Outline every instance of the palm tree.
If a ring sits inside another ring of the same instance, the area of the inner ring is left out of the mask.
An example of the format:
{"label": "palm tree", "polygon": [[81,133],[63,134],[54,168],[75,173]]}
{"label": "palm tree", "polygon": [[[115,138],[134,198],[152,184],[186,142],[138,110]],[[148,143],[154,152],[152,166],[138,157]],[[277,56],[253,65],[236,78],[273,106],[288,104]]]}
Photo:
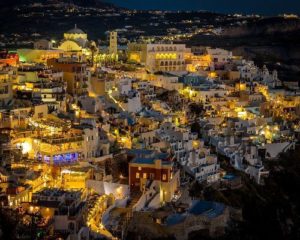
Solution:
{"label": "palm tree", "polygon": [[96,43],[93,41],[91,41],[89,45],[89,49],[90,49],[92,55],[91,58],[91,62],[93,68],[94,66],[94,58],[98,51],[98,49]]}

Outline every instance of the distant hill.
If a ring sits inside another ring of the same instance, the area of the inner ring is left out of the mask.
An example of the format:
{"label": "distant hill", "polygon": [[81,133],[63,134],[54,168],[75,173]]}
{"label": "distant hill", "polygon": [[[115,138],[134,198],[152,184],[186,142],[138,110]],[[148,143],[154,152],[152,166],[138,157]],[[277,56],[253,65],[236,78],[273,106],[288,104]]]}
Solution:
{"label": "distant hill", "polygon": [[[122,9],[110,3],[108,3],[103,0],[8,0],[3,1],[0,0],[0,34],[11,34],[22,35],[24,40],[33,40],[29,37],[34,33],[42,34],[43,37],[60,38],[63,32],[73,27],[75,23],[87,32],[91,38],[97,38],[111,26],[116,29],[121,21],[114,19],[107,21],[105,19],[105,14],[112,14]],[[16,38],[12,40],[18,43],[19,39]]]}
{"label": "distant hill", "polygon": [[45,4],[50,3],[48,4],[55,3],[61,3],[72,4],[85,7],[97,7],[101,8],[106,7],[114,7],[114,5],[110,3],[108,3],[102,0],[11,0],[9,1],[0,1],[0,7],[2,8],[6,8],[15,7],[19,5],[30,4],[37,3],[41,3]]}
{"label": "distant hill", "polygon": [[237,26],[225,27],[223,33],[220,35],[209,35],[209,36],[201,34],[195,36],[187,42],[190,45],[200,45],[225,48],[233,51],[234,54],[244,56],[245,58],[254,60],[259,66],[266,65],[271,69],[276,69],[279,74],[279,79],[287,81],[299,81],[300,71],[300,19],[294,18],[273,17],[271,18],[264,18]]}
{"label": "distant hill", "polygon": [[239,37],[244,36],[250,36],[267,35],[272,34],[285,33],[300,30],[300,19],[298,18],[289,18],[277,17],[274,17],[270,18],[263,18],[251,23],[240,26],[237,26],[226,28],[223,34],[223,36],[228,36],[232,37],[239,36]]}

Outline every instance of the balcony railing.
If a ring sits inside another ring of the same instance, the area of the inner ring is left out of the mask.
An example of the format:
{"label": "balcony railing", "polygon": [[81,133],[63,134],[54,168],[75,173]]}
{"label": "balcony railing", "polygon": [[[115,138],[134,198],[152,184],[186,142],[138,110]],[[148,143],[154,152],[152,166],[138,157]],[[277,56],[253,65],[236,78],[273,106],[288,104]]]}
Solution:
{"label": "balcony railing", "polygon": [[44,137],[40,138],[41,141],[45,143],[52,144],[58,144],[56,145],[60,144],[74,142],[78,142],[83,141],[83,136],[75,136],[71,137],[67,137],[51,138],[46,138]]}

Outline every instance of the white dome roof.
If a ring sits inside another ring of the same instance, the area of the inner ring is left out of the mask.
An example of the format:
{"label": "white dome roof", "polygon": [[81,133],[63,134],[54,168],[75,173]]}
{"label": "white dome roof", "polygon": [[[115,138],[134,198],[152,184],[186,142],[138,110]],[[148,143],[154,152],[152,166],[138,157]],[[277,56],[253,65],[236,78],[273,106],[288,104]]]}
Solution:
{"label": "white dome roof", "polygon": [[78,28],[77,28],[76,24],[75,27],[67,32],[67,33],[74,34],[85,34],[85,32]]}

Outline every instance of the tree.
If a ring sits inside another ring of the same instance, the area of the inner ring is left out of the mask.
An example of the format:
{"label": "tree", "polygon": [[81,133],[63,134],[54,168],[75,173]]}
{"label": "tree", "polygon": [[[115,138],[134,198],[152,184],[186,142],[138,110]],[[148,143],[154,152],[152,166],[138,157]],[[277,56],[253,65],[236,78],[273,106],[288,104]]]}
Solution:
{"label": "tree", "polygon": [[204,189],[202,184],[201,184],[197,181],[195,181],[191,186],[189,190],[189,195],[192,197],[197,198],[201,198],[203,189]]}
{"label": "tree", "polygon": [[202,104],[192,103],[189,106],[189,108],[190,112],[198,117],[202,116],[204,112],[204,109]]}
{"label": "tree", "polygon": [[199,138],[201,134],[201,128],[200,124],[196,121],[195,122],[191,124],[191,132],[193,133],[197,133]]}
{"label": "tree", "polygon": [[98,49],[95,42],[93,41],[91,41],[89,45],[89,49],[90,49],[92,55],[91,56],[91,64],[93,68],[94,65],[94,61],[95,55],[98,51]]}

